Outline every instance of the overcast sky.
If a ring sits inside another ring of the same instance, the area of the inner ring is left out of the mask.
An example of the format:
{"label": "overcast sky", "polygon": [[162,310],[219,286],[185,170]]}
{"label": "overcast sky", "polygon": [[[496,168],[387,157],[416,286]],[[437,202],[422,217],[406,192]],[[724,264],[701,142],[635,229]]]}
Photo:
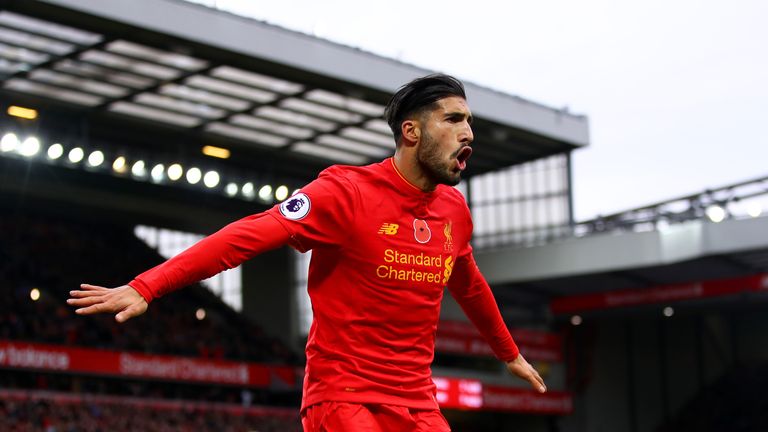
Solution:
{"label": "overcast sky", "polygon": [[219,7],[233,9],[270,23],[311,34],[433,70],[449,73],[468,81],[558,108],[567,106],[571,112],[589,116],[591,145],[574,153],[574,198],[576,219],[586,219],[768,174],[768,1],[663,0],[627,1],[592,0],[484,1],[365,1],[215,0]]}

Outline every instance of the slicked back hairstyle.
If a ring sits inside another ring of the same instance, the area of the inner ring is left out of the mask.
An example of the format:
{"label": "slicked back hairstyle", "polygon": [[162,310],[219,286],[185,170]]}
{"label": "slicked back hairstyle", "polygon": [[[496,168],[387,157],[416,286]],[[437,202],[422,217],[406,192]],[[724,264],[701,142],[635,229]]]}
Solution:
{"label": "slicked back hairstyle", "polygon": [[464,86],[459,80],[451,76],[443,74],[433,74],[415,79],[399,88],[386,106],[384,115],[394,135],[395,142],[399,144],[402,134],[401,126],[403,121],[427,110],[436,108],[436,103],[443,98],[454,96],[466,99]]}

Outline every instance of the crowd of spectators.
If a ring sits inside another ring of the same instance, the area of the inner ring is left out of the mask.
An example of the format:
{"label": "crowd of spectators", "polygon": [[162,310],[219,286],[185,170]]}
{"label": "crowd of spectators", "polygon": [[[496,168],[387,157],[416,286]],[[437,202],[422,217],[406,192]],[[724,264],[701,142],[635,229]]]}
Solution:
{"label": "crowd of spectators", "polygon": [[4,389],[13,389],[40,392],[57,392],[75,394],[108,395],[135,397],[147,397],[170,400],[182,400],[192,402],[212,402],[241,405],[246,407],[257,406],[276,406],[297,408],[300,404],[301,392],[297,389],[279,389],[267,387],[243,387],[179,381],[157,381],[121,376],[103,376],[73,373],[44,372],[19,369],[0,372],[0,392]]}
{"label": "crowd of spectators", "polygon": [[0,430],[10,432],[92,432],[115,431],[171,432],[204,431],[229,432],[296,432],[300,430],[297,410],[277,408],[251,408],[228,404],[193,403],[142,398],[99,396],[85,396],[54,392],[24,391],[0,391]]}
{"label": "crowd of spectators", "polygon": [[[65,303],[69,291],[86,282],[107,286],[120,286],[143,271],[163,261],[162,257],[135,236],[132,226],[103,224],[32,215],[5,215],[0,215],[0,324],[0,339],[158,354],[288,365],[300,365],[300,358],[277,339],[267,335],[245,316],[233,310],[207,289],[196,285],[155,301],[147,313],[124,324],[117,324],[111,315],[79,316]],[[0,431],[78,432],[83,431],[233,431],[288,432],[299,430],[297,405],[301,394],[295,389],[277,390],[155,381],[19,370],[0,372]],[[198,319],[196,312],[200,307],[206,311],[205,319]]]}
{"label": "crowd of spectators", "polygon": [[[3,215],[0,219],[0,294],[0,339],[19,340],[161,354],[166,354],[278,364],[300,364],[299,357],[277,339],[267,335],[256,325],[226,305],[210,291],[198,285],[187,288],[178,293],[156,300],[146,314],[133,320],[128,324],[117,324],[111,315],[79,317],[65,302],[69,291],[78,287],[82,281],[107,286],[120,286],[143,271],[163,261],[160,255],[134,236],[132,226],[116,226],[24,215],[11,216]],[[198,308],[205,308],[205,319],[199,321],[195,315]],[[30,293],[36,287],[41,295],[37,301],[31,300]]]}

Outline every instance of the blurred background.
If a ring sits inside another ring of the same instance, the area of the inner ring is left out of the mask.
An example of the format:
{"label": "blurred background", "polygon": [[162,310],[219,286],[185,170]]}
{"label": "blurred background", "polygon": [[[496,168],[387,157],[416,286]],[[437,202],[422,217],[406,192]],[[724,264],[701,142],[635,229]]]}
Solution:
{"label": "blurred background", "polygon": [[460,188],[473,211],[475,255],[521,352],[542,372],[550,391],[541,396],[507,374],[447,292],[442,308],[433,371],[441,406],[454,431],[760,431],[768,429],[768,314],[768,168],[768,133],[764,125],[768,69],[762,47],[768,31],[760,25],[768,10],[764,3],[656,2],[621,7],[609,2],[476,3],[392,2],[385,4],[154,0],[3,0],[0,9],[0,431],[168,430],[298,431],[304,345],[312,316],[305,288],[309,256],[284,247],[153,303],[147,314],[120,326],[109,316],[77,317],[64,301],[80,282],[119,286],[235,219],[271,208],[334,163],[364,165],[391,156],[394,141],[381,113],[390,95],[406,81],[438,70],[464,79],[475,119],[475,151]]}

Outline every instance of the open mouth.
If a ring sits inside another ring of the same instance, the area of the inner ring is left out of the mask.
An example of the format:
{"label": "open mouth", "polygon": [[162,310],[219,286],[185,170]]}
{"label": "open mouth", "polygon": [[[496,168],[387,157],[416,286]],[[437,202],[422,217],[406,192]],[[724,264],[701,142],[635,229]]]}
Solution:
{"label": "open mouth", "polygon": [[461,148],[458,153],[456,157],[458,165],[459,170],[463,171],[467,165],[467,161],[470,157],[472,153],[472,148],[468,146],[464,146],[466,147]]}

